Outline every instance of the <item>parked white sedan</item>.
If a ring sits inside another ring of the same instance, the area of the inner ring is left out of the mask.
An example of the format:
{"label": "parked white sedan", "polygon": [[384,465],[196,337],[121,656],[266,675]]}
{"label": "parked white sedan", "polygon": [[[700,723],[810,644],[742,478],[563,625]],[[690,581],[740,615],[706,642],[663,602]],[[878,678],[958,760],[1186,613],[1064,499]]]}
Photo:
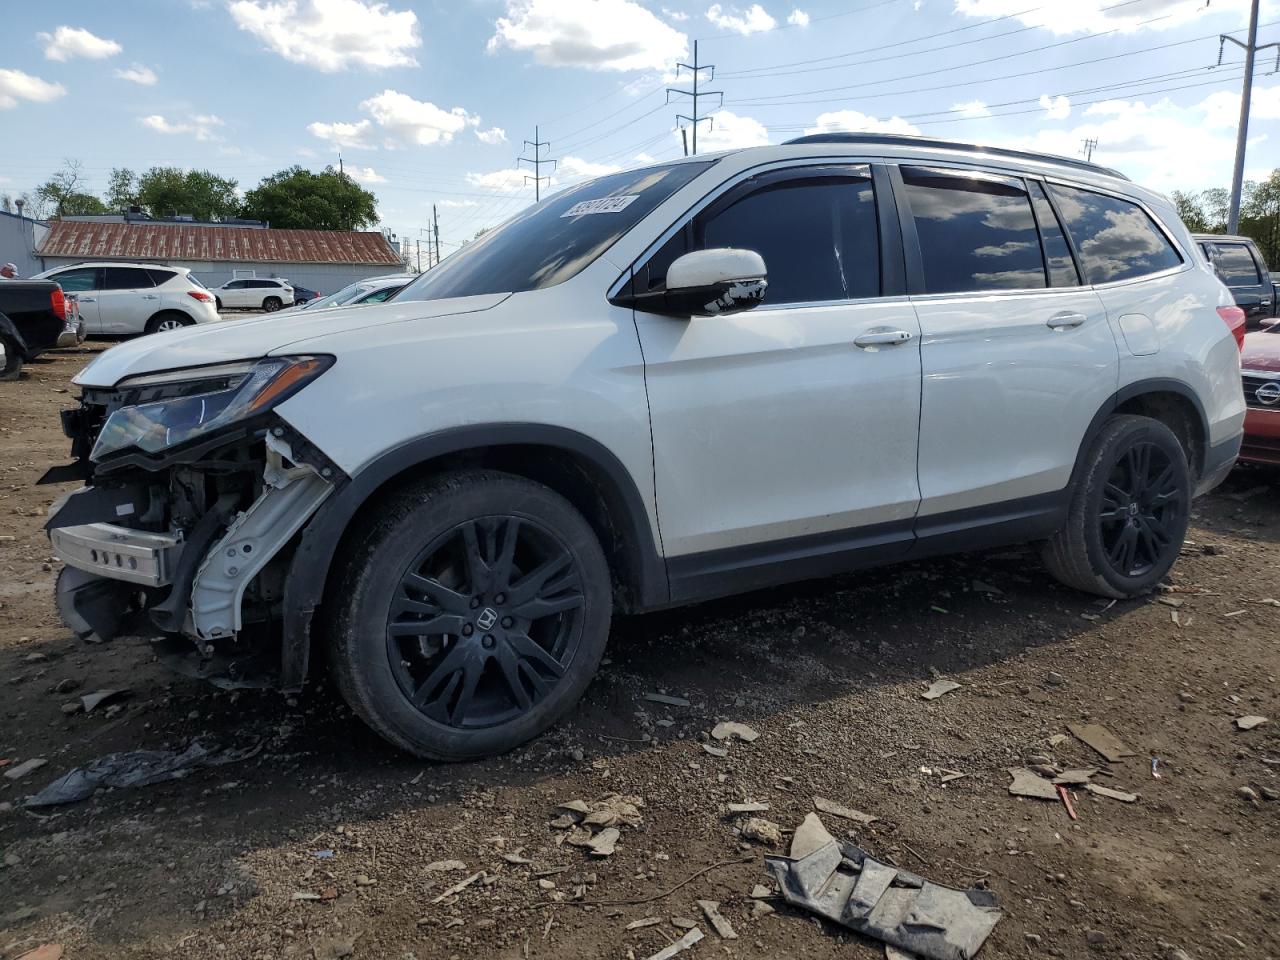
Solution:
{"label": "parked white sedan", "polygon": [[294,291],[288,280],[277,278],[243,278],[228,281],[222,285],[213,289],[218,309],[260,309],[270,313],[294,303]]}
{"label": "parked white sedan", "polygon": [[67,295],[74,295],[78,301],[80,314],[88,334],[128,334],[151,333],[218,319],[214,296],[187,268],[145,263],[113,262],[88,262],[44,271],[32,279],[48,279],[56,281]]}

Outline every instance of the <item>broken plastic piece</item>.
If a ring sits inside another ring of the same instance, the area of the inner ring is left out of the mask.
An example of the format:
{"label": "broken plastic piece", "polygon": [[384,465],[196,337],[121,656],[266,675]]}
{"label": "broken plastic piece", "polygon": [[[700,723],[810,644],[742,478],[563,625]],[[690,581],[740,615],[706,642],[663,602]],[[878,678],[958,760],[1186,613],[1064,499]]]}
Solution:
{"label": "broken plastic piece", "polygon": [[1092,748],[1110,762],[1116,762],[1127,757],[1134,756],[1134,752],[1128,748],[1110,731],[1099,724],[1068,724],[1068,728],[1072,735]]}
{"label": "broken plastic piece", "polygon": [[972,960],[1002,916],[991,893],[979,890],[961,891],[941,886],[875,860],[853,844],[831,840],[799,859],[766,855],[765,862],[774,875],[786,902],[927,960]]}

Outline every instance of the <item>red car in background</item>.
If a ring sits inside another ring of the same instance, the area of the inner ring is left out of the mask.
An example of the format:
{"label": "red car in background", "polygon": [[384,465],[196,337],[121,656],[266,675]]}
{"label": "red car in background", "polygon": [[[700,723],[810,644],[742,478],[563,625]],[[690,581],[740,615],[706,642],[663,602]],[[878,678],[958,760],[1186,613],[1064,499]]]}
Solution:
{"label": "red car in background", "polygon": [[1241,357],[1244,396],[1247,406],[1244,437],[1239,460],[1280,466],[1280,320],[1272,326],[1246,334]]}

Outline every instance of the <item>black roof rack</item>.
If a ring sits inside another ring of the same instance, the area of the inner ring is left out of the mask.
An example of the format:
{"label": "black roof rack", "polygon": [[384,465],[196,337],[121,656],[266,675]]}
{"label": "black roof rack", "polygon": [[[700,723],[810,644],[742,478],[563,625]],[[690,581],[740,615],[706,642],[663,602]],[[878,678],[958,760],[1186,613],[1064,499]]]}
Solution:
{"label": "black roof rack", "polygon": [[808,135],[786,141],[784,145],[835,143],[852,144],[887,144],[971,152],[999,157],[1045,162],[1099,173],[1125,180],[1130,179],[1119,171],[1083,160],[1033,152],[972,144],[940,139],[899,134],[888,134],[845,132],[834,132]]}

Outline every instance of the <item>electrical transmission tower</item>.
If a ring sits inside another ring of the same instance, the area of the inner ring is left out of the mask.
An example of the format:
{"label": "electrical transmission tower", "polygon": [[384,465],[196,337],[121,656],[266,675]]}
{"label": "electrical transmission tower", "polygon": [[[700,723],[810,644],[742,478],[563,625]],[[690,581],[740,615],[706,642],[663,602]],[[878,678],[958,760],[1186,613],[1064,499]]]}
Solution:
{"label": "electrical transmission tower", "polygon": [[1093,153],[1098,144],[1097,138],[1084,139],[1081,153],[1085,157],[1086,161],[1091,161]]}
{"label": "electrical transmission tower", "polygon": [[557,162],[553,159],[543,159],[541,149],[550,147],[550,141],[539,141],[539,128],[535,126],[535,141],[524,140],[524,147],[533,147],[535,155],[533,159],[522,156],[517,158],[517,165],[522,162],[531,164],[534,171],[533,176],[525,175],[525,182],[532,180],[535,185],[535,202],[540,201],[540,185],[543,180],[550,182],[550,175],[542,176],[541,169],[543,164],[551,164],[551,170],[555,171]]}
{"label": "electrical transmission tower", "polygon": [[1238,232],[1243,177],[1255,58],[1256,52],[1273,47],[1277,48],[1277,69],[1280,70],[1280,43],[1272,43],[1260,46],[1256,43],[1259,12],[1259,0],[1252,0],[1247,44],[1225,34],[1220,35],[1220,47],[1218,65],[1222,64],[1224,44],[1229,41],[1245,50],[1245,60],[1243,85],[1232,181],[1227,232],[1234,235]]}
{"label": "electrical transmission tower", "polygon": [[687,64],[682,62],[677,64],[676,74],[677,78],[681,68],[689,70],[692,76],[692,89],[667,88],[667,102],[671,103],[671,96],[675,94],[690,97],[692,104],[691,116],[677,114],[677,120],[687,120],[692,130],[692,154],[697,155],[697,143],[698,123],[707,119],[712,125],[710,129],[714,130],[714,117],[700,116],[698,107],[699,99],[713,96],[719,98],[718,107],[723,105],[723,93],[719,91],[699,91],[700,71],[709,71],[708,80],[714,81],[714,65],[700,65],[698,57],[698,40],[693,42],[693,64]]}

